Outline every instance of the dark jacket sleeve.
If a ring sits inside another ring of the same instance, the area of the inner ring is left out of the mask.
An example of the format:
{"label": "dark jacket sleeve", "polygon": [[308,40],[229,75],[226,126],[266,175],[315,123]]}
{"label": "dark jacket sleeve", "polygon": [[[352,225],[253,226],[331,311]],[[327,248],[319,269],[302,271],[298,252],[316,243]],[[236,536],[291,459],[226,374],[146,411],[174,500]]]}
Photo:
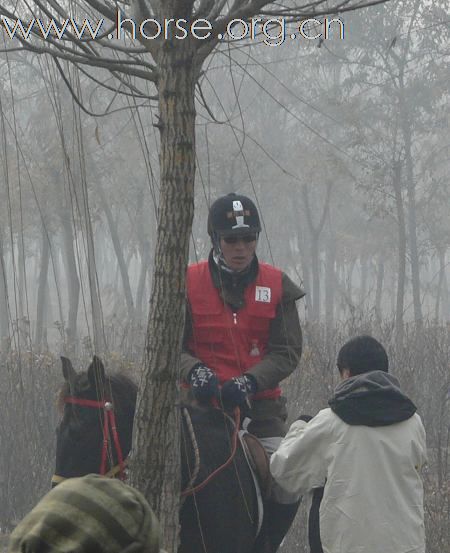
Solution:
{"label": "dark jacket sleeve", "polygon": [[283,272],[282,281],[283,292],[281,301],[277,308],[276,315],[271,324],[267,354],[262,360],[247,371],[255,377],[259,391],[275,387],[295,370],[299,363],[302,351],[302,333],[295,301],[301,298],[306,294]]}
{"label": "dark jacket sleeve", "polygon": [[190,306],[188,301],[186,301],[185,318],[185,322],[183,339],[181,357],[180,368],[180,372],[181,380],[186,381],[189,373],[193,366],[200,362],[200,359],[196,358],[188,348],[188,342],[192,334],[192,320]]}

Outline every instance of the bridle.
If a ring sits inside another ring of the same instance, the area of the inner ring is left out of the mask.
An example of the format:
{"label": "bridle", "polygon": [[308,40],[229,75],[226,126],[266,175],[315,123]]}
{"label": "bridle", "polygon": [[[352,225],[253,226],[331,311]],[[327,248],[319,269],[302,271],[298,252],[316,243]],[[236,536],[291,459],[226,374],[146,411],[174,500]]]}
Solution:
{"label": "bridle", "polygon": [[[99,474],[105,476],[114,478],[118,473],[121,480],[126,480],[125,468],[127,461],[123,457],[116,425],[113,403],[109,400],[105,400],[99,401],[68,396],[64,398],[64,403],[77,405],[84,407],[102,409],[104,414],[103,431],[103,444]],[[220,466],[216,469],[202,482],[196,486],[192,486],[192,482],[189,483],[187,488],[181,492],[181,497],[186,497],[196,493],[202,489],[216,476],[223,470],[230,465],[234,458],[237,450],[240,416],[240,410],[237,406],[234,411],[234,429],[231,441],[231,452],[229,458]],[[113,438],[119,464],[107,472],[106,469],[106,464],[108,448],[111,442],[111,433]],[[66,479],[58,475],[52,476],[52,485],[56,485]],[[193,447],[197,448],[195,437],[193,434]]]}
{"label": "bridle", "polygon": [[[124,461],[117,430],[113,403],[107,399],[100,401],[68,396],[64,398],[64,403],[78,405],[82,407],[95,408],[103,410],[103,442],[100,467],[99,472],[100,475],[114,477],[118,472],[120,480],[125,480],[125,471],[126,461]],[[108,449],[113,439],[118,461],[118,466],[113,468],[107,472],[106,467]],[[52,479],[52,483],[57,484],[65,478],[55,475]]]}

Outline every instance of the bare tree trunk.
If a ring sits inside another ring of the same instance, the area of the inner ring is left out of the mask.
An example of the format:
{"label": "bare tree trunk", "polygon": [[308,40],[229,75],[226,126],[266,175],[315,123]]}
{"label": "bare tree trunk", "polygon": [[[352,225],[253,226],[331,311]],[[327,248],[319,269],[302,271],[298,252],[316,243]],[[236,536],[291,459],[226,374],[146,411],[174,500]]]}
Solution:
{"label": "bare tree trunk", "polygon": [[69,355],[75,353],[75,346],[77,334],[77,322],[79,302],[80,284],[78,276],[78,272],[74,247],[74,237],[71,218],[67,209],[63,209],[61,213],[61,220],[63,232],[63,241],[64,245],[63,252],[63,260],[65,268],[69,306],[68,311],[68,316],[66,330],[66,354]]}
{"label": "bare tree trunk", "polygon": [[359,257],[360,279],[360,284],[358,298],[357,300],[358,304],[358,309],[363,316],[365,313],[365,307],[367,298],[368,282],[368,255],[367,251],[368,243],[368,228],[365,226],[362,230],[361,238],[362,242],[361,249]]}
{"label": "bare tree trunk", "polygon": [[37,303],[36,317],[35,340],[35,347],[37,351],[41,350],[43,345],[45,316],[46,304],[48,300],[47,294],[48,288],[48,271],[50,252],[49,238],[45,226],[45,222],[42,223],[41,248],[41,264],[38,284]]}
{"label": "bare tree trunk", "polygon": [[97,182],[96,187],[101,203],[102,208],[106,216],[110,233],[120,272],[125,299],[129,318],[131,323],[134,319],[134,307],[127,265],[125,261],[117,227],[103,189],[99,178]]}
{"label": "bare tree trunk", "polygon": [[[89,212],[86,206],[84,215],[85,223],[85,239],[87,243],[87,263],[89,287],[91,303],[92,319],[94,346],[94,352],[100,356],[106,349],[103,330],[103,319],[100,300],[99,287],[95,255],[93,230]],[[84,192],[87,194],[87,190]]]}
{"label": "bare tree trunk", "polygon": [[[442,287],[442,296],[443,294],[442,303],[442,317],[444,324],[450,322],[450,292],[446,272],[444,271]],[[444,265],[446,268],[445,260],[444,256]]]}
{"label": "bare tree trunk", "polygon": [[[53,253],[51,256],[51,264],[53,272],[55,287],[56,298],[58,310],[58,319],[62,324],[64,320],[63,306],[62,304],[61,289],[61,280],[60,261],[59,257],[60,249],[58,245],[53,244]],[[49,320],[57,321],[53,317],[53,315],[48,311]],[[52,297],[51,295],[50,286],[48,292],[48,297],[50,301]],[[48,305],[51,307],[51,304]],[[64,340],[65,343],[65,337]]]}
{"label": "bare tree trunk", "polygon": [[325,267],[325,308],[327,325],[334,326],[334,312],[335,290],[335,274],[336,252],[336,242],[334,237],[329,237],[327,245],[327,253]]}
{"label": "bare tree trunk", "polygon": [[441,248],[438,252],[439,260],[439,273],[437,289],[436,297],[435,310],[435,319],[436,323],[439,323],[441,316],[441,302],[444,298],[445,301],[446,284],[445,263],[446,252],[445,248]]}
{"label": "bare tree trunk", "polygon": [[320,274],[319,251],[319,235],[315,232],[311,232],[311,244],[310,248],[311,256],[311,264],[312,286],[312,319],[315,321],[319,321],[320,317],[320,304],[321,300],[320,293]]}
{"label": "bare tree trunk", "polygon": [[[335,294],[335,282],[336,276],[335,272],[336,252],[336,242],[333,236],[329,236],[327,243],[325,269],[325,320],[327,332],[327,337],[330,339],[334,330]],[[331,343],[331,340],[327,340],[328,343]]]}
{"label": "bare tree trunk", "polygon": [[345,292],[343,284],[343,277],[344,271],[342,265],[342,261],[341,263],[338,257],[336,261],[335,279],[335,283],[336,289],[339,293],[338,300],[335,310],[335,315],[338,320],[345,314],[346,303],[345,298]]}
{"label": "bare tree trunk", "polygon": [[27,336],[28,326],[25,320],[25,277],[26,273],[25,266],[24,238],[22,231],[18,236],[17,242],[18,252],[18,312],[17,316],[18,318],[17,325],[21,335]]}
{"label": "bare tree trunk", "polygon": [[423,319],[420,294],[420,277],[419,256],[417,242],[417,235],[416,190],[414,178],[414,170],[411,150],[412,148],[412,140],[411,123],[408,116],[407,110],[406,101],[403,95],[404,86],[403,79],[403,69],[399,80],[402,94],[400,96],[400,104],[401,124],[404,142],[405,152],[406,186],[408,201],[407,207],[408,219],[408,229],[411,269],[412,286],[414,313],[414,317],[416,324],[420,328],[423,323]]}
{"label": "bare tree trunk", "polygon": [[401,185],[401,171],[400,164],[396,164],[394,168],[393,183],[395,198],[397,218],[398,240],[398,269],[397,284],[396,301],[395,324],[397,346],[400,348],[403,342],[404,322],[404,297],[405,285],[406,263],[406,246],[407,242],[405,224],[405,218]]}
{"label": "bare tree trunk", "polygon": [[136,299],[135,306],[136,304],[135,315],[136,323],[140,323],[142,318],[143,310],[143,303],[144,299],[146,278],[150,263],[150,250],[151,246],[148,241],[144,240],[140,249],[141,265],[136,294]]}
{"label": "bare tree trunk", "polygon": [[311,238],[311,244],[310,248],[311,254],[312,292],[312,317],[314,321],[319,321],[320,317],[320,301],[321,303],[320,293],[320,236],[322,232],[328,212],[331,198],[332,185],[327,182],[326,197],[324,202],[320,219],[317,224],[314,223],[312,210],[309,199],[309,195],[307,186],[303,184],[303,194],[306,217]]}
{"label": "bare tree trunk", "polygon": [[4,341],[8,339],[9,335],[9,315],[8,296],[7,275],[4,256],[3,245],[3,236],[0,229],[0,351],[4,351]]}
{"label": "bare tree trunk", "polygon": [[[135,219],[135,229],[138,242],[141,264],[136,293],[135,300],[135,324],[141,325],[144,311],[143,306],[144,297],[147,297],[145,293],[146,289],[147,274],[150,268],[151,262],[152,244],[150,238],[152,235],[153,223],[149,229],[148,218],[148,214],[146,211],[144,221],[144,196],[143,189],[140,189],[138,195],[138,204]],[[147,308],[144,312],[147,313]]]}
{"label": "bare tree trunk", "polygon": [[160,78],[158,84],[159,106],[159,125],[161,140],[160,153],[161,181],[154,277],[153,281],[143,374],[139,387],[133,444],[134,457],[130,482],[143,491],[160,520],[163,531],[163,547],[172,553],[176,552],[178,543],[180,476],[179,469],[180,465],[178,391],[179,357],[184,322],[185,294],[185,274],[188,258],[190,233],[192,226],[194,203],[195,151],[195,116],[194,89],[197,75],[193,62],[193,45],[185,40],[183,45],[167,41],[161,48],[159,60]]}
{"label": "bare tree trunk", "polygon": [[413,178],[411,151],[410,141],[406,158],[407,183],[408,203],[408,228],[409,242],[411,261],[411,271],[414,314],[414,318],[417,325],[421,327],[423,323],[423,319],[420,294],[420,275],[419,256],[417,242],[417,225],[416,202],[415,186]]}
{"label": "bare tree trunk", "polygon": [[75,123],[77,130],[76,136],[79,155],[79,174],[72,178],[72,184],[74,193],[76,197],[76,204],[79,210],[85,243],[85,250],[87,253],[87,264],[89,291],[91,310],[92,329],[91,333],[93,338],[93,353],[100,356],[105,352],[106,347],[103,324],[103,317],[100,298],[100,292],[96,258],[95,253],[94,234],[90,212],[89,203],[88,179],[87,178],[84,148],[84,141],[83,128],[80,114],[80,110],[77,106],[74,110]]}
{"label": "bare tree trunk", "polygon": [[367,291],[368,285],[367,287],[368,273],[368,259],[366,254],[363,252],[360,258],[361,274],[360,294],[359,299],[359,307],[362,313],[364,314],[367,297]]}
{"label": "bare tree trunk", "polygon": [[349,304],[349,307],[351,311],[353,316],[355,309],[355,303],[353,300],[353,276],[356,260],[352,259],[347,265],[346,284],[345,282],[346,287],[346,291]]}
{"label": "bare tree trunk", "polygon": [[304,289],[306,293],[304,300],[305,300],[305,308],[308,315],[312,308],[311,303],[311,292],[310,269],[311,264],[308,259],[309,248],[307,246],[306,241],[307,243],[306,236],[307,232],[302,223],[302,219],[299,215],[301,212],[301,208],[298,199],[298,193],[294,193],[292,203],[294,220],[296,221],[297,236],[297,240],[301,263],[302,271],[301,276],[303,281]]}
{"label": "bare tree trunk", "polygon": [[384,268],[383,255],[381,252],[378,257],[377,270],[376,290],[375,303],[375,310],[376,318],[379,325],[382,320],[382,306],[381,304],[383,288],[384,278]]}

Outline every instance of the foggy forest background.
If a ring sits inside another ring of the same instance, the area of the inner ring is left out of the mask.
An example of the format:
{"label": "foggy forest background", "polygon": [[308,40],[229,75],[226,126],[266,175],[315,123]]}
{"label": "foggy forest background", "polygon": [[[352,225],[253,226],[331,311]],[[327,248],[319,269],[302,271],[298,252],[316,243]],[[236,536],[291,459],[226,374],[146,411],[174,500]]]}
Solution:
{"label": "foggy forest background", "polygon": [[[445,1],[402,0],[345,15],[345,40],[332,32],[329,40],[291,41],[274,48],[256,42],[222,44],[207,61],[197,94],[197,168],[195,215],[190,252],[191,261],[207,257],[210,246],[206,231],[207,206],[218,196],[235,190],[256,200],[265,226],[258,245],[259,259],[278,265],[306,290],[306,298],[298,303],[304,334],[304,350],[299,370],[285,384],[292,419],[302,412],[314,415],[325,405],[337,381],[335,354],[347,338],[358,333],[372,333],[389,349],[392,370],[417,405],[427,431],[430,462],[425,472],[428,553],[450,552],[450,270],[449,13]],[[123,370],[137,377],[143,356],[153,264],[158,196],[158,128],[154,101],[136,95],[116,93],[109,72],[98,70],[99,80],[111,79],[111,91],[100,86],[73,65],[60,61],[65,80],[50,57],[21,50],[0,54],[0,526],[7,532],[36,502],[49,487],[54,461],[54,431],[58,418],[54,396],[62,382],[59,355],[71,357],[75,367],[86,368],[95,344],[110,371]],[[306,552],[304,512],[281,550]]]}

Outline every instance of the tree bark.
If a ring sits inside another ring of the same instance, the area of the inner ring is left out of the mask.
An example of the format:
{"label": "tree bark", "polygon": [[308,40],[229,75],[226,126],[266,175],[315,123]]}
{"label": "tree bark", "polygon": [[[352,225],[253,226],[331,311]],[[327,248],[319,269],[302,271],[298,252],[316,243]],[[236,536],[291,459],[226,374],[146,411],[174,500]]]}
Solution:
{"label": "tree bark", "polygon": [[327,245],[327,251],[325,267],[325,315],[327,328],[331,333],[334,326],[334,313],[335,291],[335,281],[336,277],[335,273],[336,251],[336,242],[333,236],[330,236]]}
{"label": "tree bark", "polygon": [[345,281],[347,297],[349,302],[349,307],[353,317],[355,308],[355,303],[357,303],[353,301],[353,276],[354,270],[356,263],[356,259],[352,259],[347,263],[346,268],[347,269],[346,274]]}
{"label": "tree bark", "polygon": [[123,290],[127,307],[128,315],[131,323],[134,319],[134,306],[127,265],[124,258],[122,246],[120,240],[116,222],[115,222],[103,188],[99,180],[98,179],[96,187],[101,203],[102,208],[105,213],[114,249],[117,259],[122,282]]}
{"label": "tree bark", "polygon": [[383,255],[381,252],[378,257],[377,270],[376,288],[375,305],[375,312],[377,323],[381,325],[382,317],[382,298],[384,278],[384,268]]}
{"label": "tree bark", "polygon": [[63,241],[64,245],[63,252],[63,260],[65,268],[69,306],[68,307],[68,313],[66,329],[66,355],[73,355],[75,352],[75,345],[77,334],[77,322],[79,302],[80,286],[78,275],[77,264],[74,249],[74,237],[71,218],[69,212],[66,208],[62,208],[61,219],[63,234]]}
{"label": "tree bark", "polygon": [[159,109],[161,187],[158,214],[158,226],[155,259],[155,269],[152,288],[143,373],[139,387],[133,444],[134,455],[131,474],[131,483],[143,491],[159,518],[163,532],[163,548],[175,553],[178,545],[178,515],[180,486],[178,378],[185,303],[185,273],[188,260],[189,240],[192,225],[194,205],[195,149],[195,114],[194,91],[197,74],[193,61],[194,47],[188,40],[178,42],[166,41],[162,44],[158,61],[161,76],[158,83]]}
{"label": "tree bark", "polygon": [[39,352],[43,346],[45,315],[47,296],[48,271],[50,252],[49,237],[46,230],[44,221],[42,225],[41,246],[41,264],[38,285],[37,302],[36,317],[35,340],[35,347]]}
{"label": "tree bark", "polygon": [[[148,222],[148,215],[145,209],[143,188],[138,191],[138,203],[134,226],[138,242],[138,246],[141,264],[135,299],[135,325],[141,326],[144,311],[143,307],[144,298],[147,298],[146,291],[147,274],[152,264],[152,260],[151,256],[152,250],[152,244],[150,238],[152,235],[153,225],[150,226]],[[147,315],[147,308],[145,312]],[[144,220],[145,213],[145,222]]]}
{"label": "tree bark", "polygon": [[[292,196],[293,200],[291,204],[293,209],[293,215],[296,225],[297,241],[302,271],[301,277],[303,281],[304,290],[306,294],[304,298],[306,311],[307,315],[312,308],[311,303],[310,264],[308,261],[308,256],[309,250],[307,243],[306,235],[307,233],[302,224],[302,219],[299,215],[301,212],[301,207],[298,198],[298,193],[294,192]],[[294,259],[297,255],[297,252],[294,252]]]}
{"label": "tree bark", "polygon": [[29,329],[26,317],[25,316],[26,292],[26,284],[25,280],[26,276],[25,256],[24,247],[24,238],[23,233],[19,233],[17,239],[18,261],[18,301],[17,326],[21,336],[27,337],[26,342],[30,342],[30,338],[28,334]]}
{"label": "tree bark", "polygon": [[[59,320],[62,325],[64,320],[63,303],[63,299],[61,296],[61,280],[60,261],[59,256],[60,250],[58,244],[53,244],[53,249],[50,253],[51,266],[52,268],[55,285],[55,292],[57,304],[58,312],[58,318],[53,318],[53,315],[51,311],[51,298],[52,298],[49,285],[47,290],[50,311],[47,311],[48,316],[48,320],[53,321]],[[65,343],[65,336],[64,341]]]}
{"label": "tree bark", "polygon": [[[408,228],[409,242],[411,261],[411,272],[414,314],[415,323],[421,328],[423,321],[420,293],[420,274],[419,257],[417,241],[417,213],[415,186],[414,181],[410,139],[408,139],[406,158],[407,188],[408,204]],[[407,131],[409,136],[411,131]]]}
{"label": "tree bark", "polygon": [[412,292],[413,296],[414,317],[416,324],[420,328],[423,323],[423,319],[420,295],[420,276],[419,257],[417,241],[417,219],[416,192],[412,154],[412,138],[411,123],[407,111],[406,101],[404,95],[403,69],[402,68],[399,81],[401,93],[399,97],[401,121],[401,126],[403,135],[405,152],[406,186],[408,200],[407,207],[407,215],[409,244],[411,265]]}
{"label": "tree bark", "polygon": [[319,251],[319,238],[320,234],[311,229],[311,247],[310,245],[311,258],[312,291],[312,319],[316,322],[318,322],[320,318],[320,303],[321,299],[320,294],[320,274]]}
{"label": "tree bark", "polygon": [[94,232],[91,218],[86,161],[86,157],[84,149],[85,142],[82,122],[81,117],[81,110],[77,107],[74,111],[74,124],[77,128],[76,137],[76,144],[79,153],[78,166],[75,166],[76,170],[72,169],[70,173],[71,177],[71,183],[81,221],[84,243],[83,250],[87,253],[86,257],[91,313],[92,329],[89,327],[89,336],[93,336],[93,342],[92,353],[102,356],[106,349],[100,294],[99,277],[95,252]]}
{"label": "tree bark", "polygon": [[[94,353],[101,356],[106,348],[104,336],[102,311],[100,301],[99,286],[96,261],[95,255],[94,240],[92,224],[90,217],[89,209],[86,206],[85,215],[85,237],[87,244],[87,262],[89,289],[91,302],[92,324],[93,328],[92,330],[94,342]],[[85,192],[87,196],[87,189]]]}
{"label": "tree bark", "polygon": [[9,314],[8,295],[7,276],[3,247],[3,238],[1,230],[0,233],[0,351],[4,351],[4,343],[9,337]]}
{"label": "tree bark", "polygon": [[439,273],[437,289],[436,297],[435,310],[435,320],[437,325],[441,319],[441,313],[444,314],[444,310],[441,309],[441,305],[445,303],[447,283],[446,284],[445,263],[446,251],[445,247],[438,249],[439,265]]}
{"label": "tree bark", "polygon": [[[365,308],[367,301],[368,279],[368,274],[369,268],[368,257],[365,251],[362,251],[360,258],[360,285],[359,304],[359,308],[362,314],[366,313],[365,312]],[[365,249],[367,245],[367,241],[365,236],[363,243],[363,249]]]}
{"label": "tree bark", "polygon": [[150,264],[150,250],[151,246],[148,241],[144,240],[142,246],[140,249],[141,265],[137,288],[135,306],[136,304],[135,315],[135,322],[140,325],[141,321],[143,312],[143,304],[145,292],[146,286],[145,288],[147,274]]}
{"label": "tree bark", "polygon": [[320,317],[321,298],[320,295],[320,236],[322,232],[328,212],[331,198],[332,185],[327,182],[326,194],[320,219],[316,225],[313,220],[313,212],[310,203],[308,189],[304,184],[302,188],[307,221],[310,234],[311,243],[310,250],[311,254],[312,292],[312,317],[314,321],[319,321]]}
{"label": "tree bark", "polygon": [[405,223],[405,218],[403,200],[401,186],[401,169],[399,163],[394,166],[393,184],[397,217],[398,241],[398,269],[396,299],[395,322],[395,330],[397,345],[400,348],[403,342],[404,322],[404,296],[405,286],[406,264],[406,249],[407,243]]}

